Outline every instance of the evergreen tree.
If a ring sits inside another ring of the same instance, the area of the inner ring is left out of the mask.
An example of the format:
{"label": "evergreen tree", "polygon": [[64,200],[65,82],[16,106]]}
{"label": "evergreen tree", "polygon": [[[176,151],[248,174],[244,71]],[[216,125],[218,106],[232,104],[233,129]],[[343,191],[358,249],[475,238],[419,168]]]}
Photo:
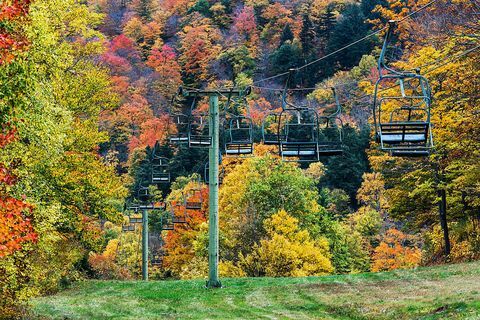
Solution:
{"label": "evergreen tree", "polygon": [[[364,22],[365,18],[359,5],[353,4],[349,4],[342,14],[342,17],[335,26],[326,46],[326,53],[332,52],[364,37],[369,33],[369,26]],[[327,71],[327,75],[331,75],[336,71],[333,67],[337,66],[341,69],[350,69],[358,64],[363,55],[370,53],[374,46],[374,42],[370,40],[365,40],[351,47],[347,50],[343,50],[337,54],[325,65],[329,67]]]}
{"label": "evergreen tree", "polygon": [[[315,47],[316,43],[316,34],[315,27],[308,14],[304,13],[302,17],[303,22],[302,27],[300,34],[300,40],[302,48],[302,55],[303,63],[307,63],[316,59],[317,58],[316,53]],[[301,78],[303,86],[314,86],[318,81],[318,72],[320,67],[318,63],[307,67],[301,74]]]}
{"label": "evergreen tree", "polygon": [[300,41],[302,46],[303,56],[305,58],[309,57],[310,55],[313,51],[314,47],[315,33],[315,29],[313,24],[308,14],[303,14],[302,19],[303,22],[301,31],[300,36]]}
{"label": "evergreen tree", "polygon": [[320,17],[319,24],[318,22],[317,29],[317,35],[323,44],[327,43],[334,28],[336,24],[336,19],[335,15],[333,11],[333,6],[329,5],[326,9],[325,13],[323,13]]}
{"label": "evergreen tree", "polygon": [[294,35],[289,24],[286,24],[283,30],[282,29],[281,41],[280,43],[282,44],[286,42],[287,41],[293,41],[294,39]]}
{"label": "evergreen tree", "polygon": [[290,41],[286,41],[271,55],[271,59],[272,64],[271,68],[272,74],[284,72],[288,70],[301,64],[302,60],[301,59],[301,50],[297,44]]}
{"label": "evergreen tree", "polygon": [[361,184],[363,173],[367,171],[368,167],[368,160],[365,151],[369,144],[369,128],[367,127],[359,131],[348,125],[343,128],[343,143],[345,147],[343,155],[338,157],[332,157],[326,160],[325,164],[327,169],[324,177],[321,181],[321,186],[326,186],[333,189],[335,188],[344,190],[349,194],[353,204],[356,200],[356,193]]}

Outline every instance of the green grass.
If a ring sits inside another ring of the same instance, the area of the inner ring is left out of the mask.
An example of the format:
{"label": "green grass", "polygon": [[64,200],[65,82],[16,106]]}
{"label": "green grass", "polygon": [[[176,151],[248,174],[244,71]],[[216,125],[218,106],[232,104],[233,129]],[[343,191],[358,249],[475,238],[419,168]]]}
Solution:
{"label": "green grass", "polygon": [[135,281],[126,282],[114,281],[87,281],[76,284],[74,288],[62,292],[54,296],[38,298],[32,302],[32,311],[35,317],[42,319],[360,319],[480,319],[480,262],[380,273],[370,273],[354,275],[296,278],[261,278],[223,279],[224,289],[205,290],[203,280],[182,281],[154,281],[146,283]]}

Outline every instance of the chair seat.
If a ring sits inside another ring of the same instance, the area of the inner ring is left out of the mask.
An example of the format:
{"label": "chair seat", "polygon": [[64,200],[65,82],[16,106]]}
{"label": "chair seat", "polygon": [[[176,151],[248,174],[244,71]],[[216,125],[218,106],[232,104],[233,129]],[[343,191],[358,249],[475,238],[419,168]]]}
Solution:
{"label": "chair seat", "polygon": [[189,137],[187,136],[173,136],[169,138],[170,142],[175,143],[187,143],[189,141]]}
{"label": "chair seat", "polygon": [[281,155],[289,157],[300,157],[302,156],[307,157],[318,156],[318,144],[315,142],[281,142]]}
{"label": "chair seat", "polygon": [[141,224],[143,223],[143,219],[140,217],[141,218],[136,218],[130,217],[129,220],[130,223],[133,224]]}
{"label": "chair seat", "polygon": [[170,175],[159,176],[153,175],[152,178],[152,183],[166,183],[170,182]]}
{"label": "chair seat", "polygon": [[[173,223],[180,224],[188,222],[186,221],[186,217],[179,217],[175,216],[173,219]],[[164,230],[166,230],[165,228]]]}
{"label": "chair seat", "polygon": [[390,144],[407,142],[416,143],[425,142],[427,139],[425,132],[419,133],[421,132],[415,133],[408,133],[408,132],[404,134],[402,132],[398,132],[394,133],[388,132],[387,133],[382,131],[381,135],[380,136],[382,141],[386,143],[390,143]]}
{"label": "chair seat", "polygon": [[173,223],[171,224],[165,224],[162,226],[162,230],[174,230],[174,225]]}
{"label": "chair seat", "polygon": [[126,225],[122,226],[122,231],[135,231],[135,226],[133,225]]}
{"label": "chair seat", "polygon": [[282,150],[282,155],[287,156],[314,156],[316,155],[316,151],[314,150]]}
{"label": "chair seat", "polygon": [[253,152],[251,148],[247,148],[243,149],[241,148],[239,149],[227,149],[226,152],[227,155],[232,155],[247,154],[251,154]]}
{"label": "chair seat", "polygon": [[191,135],[189,139],[189,142],[190,146],[210,146],[212,140],[210,136],[200,135]]}
{"label": "chair seat", "polygon": [[406,150],[393,150],[390,152],[392,156],[405,157],[426,157],[430,155],[430,151],[428,150],[408,150],[404,149]]}
{"label": "chair seat", "polygon": [[225,153],[228,155],[237,155],[252,154],[253,152],[253,144],[248,141],[244,142],[240,141],[239,142],[231,143],[227,143],[225,147]]}
{"label": "chair seat", "polygon": [[188,209],[194,210],[201,209],[202,205],[202,203],[200,202],[186,202],[185,208]]}
{"label": "chair seat", "polygon": [[200,141],[190,140],[190,144],[193,145],[199,145],[210,146],[211,144],[211,142],[209,141]]}
{"label": "chair seat", "polygon": [[391,121],[393,122],[381,123],[380,126],[380,137],[382,142],[390,144],[409,143],[421,143],[426,142],[430,123],[422,121]]}

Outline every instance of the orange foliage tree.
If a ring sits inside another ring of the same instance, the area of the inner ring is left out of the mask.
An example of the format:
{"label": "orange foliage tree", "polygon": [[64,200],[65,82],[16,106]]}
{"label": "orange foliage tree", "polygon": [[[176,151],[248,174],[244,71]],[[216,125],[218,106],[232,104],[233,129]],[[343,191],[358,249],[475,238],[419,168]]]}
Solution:
{"label": "orange foliage tree", "polygon": [[191,25],[185,26],[183,30],[180,34],[180,40],[181,44],[180,48],[181,54],[179,60],[186,74],[191,77],[194,82],[203,81],[207,80],[209,77],[209,69],[210,63],[216,59],[221,50],[221,46],[217,43],[220,41],[221,37],[220,31],[214,27],[209,19],[204,18],[200,18]]}
{"label": "orange foliage tree", "polygon": [[381,271],[387,271],[397,269],[410,268],[418,266],[421,260],[421,249],[415,246],[413,237],[404,233],[399,230],[393,228],[386,231],[380,244],[374,251],[373,258],[372,271],[376,272]]}

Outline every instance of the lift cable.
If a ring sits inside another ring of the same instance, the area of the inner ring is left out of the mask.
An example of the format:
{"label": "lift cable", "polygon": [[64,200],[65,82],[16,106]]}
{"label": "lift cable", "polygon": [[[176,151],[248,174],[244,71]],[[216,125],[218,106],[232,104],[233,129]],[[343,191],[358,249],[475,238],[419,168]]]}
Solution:
{"label": "lift cable", "polygon": [[[295,68],[296,72],[297,71],[301,70],[311,65],[321,61],[330,57],[351,47],[376,35],[380,33],[388,28],[388,26],[386,26],[366,36],[351,43],[328,54],[299,67]],[[414,15],[424,10],[439,0],[433,0],[416,10],[410,13],[404,17],[396,21],[398,23],[402,22]],[[280,77],[287,75],[291,72],[287,71],[273,76],[257,80],[252,83],[257,84]]]}
{"label": "lift cable", "polygon": [[[480,44],[476,46],[456,54],[451,56],[446,56],[442,58],[436,60],[430,63],[424,64],[418,68],[423,68],[427,66],[435,66],[427,70],[422,74],[428,74],[447,64],[455,61],[479,49],[480,48]],[[357,84],[368,79],[364,78],[359,80],[337,84],[334,85],[335,88],[341,87],[354,84]],[[253,86],[255,89],[271,91],[283,92],[285,90],[281,88],[264,87],[258,86]],[[323,87],[319,87],[303,88],[296,88],[288,89],[288,91],[312,91],[317,90]],[[357,101],[372,96],[367,94],[357,98],[352,99]],[[379,92],[383,92],[388,90],[394,87],[394,86],[382,88]],[[332,86],[325,86],[324,84],[323,89],[327,89]]]}

